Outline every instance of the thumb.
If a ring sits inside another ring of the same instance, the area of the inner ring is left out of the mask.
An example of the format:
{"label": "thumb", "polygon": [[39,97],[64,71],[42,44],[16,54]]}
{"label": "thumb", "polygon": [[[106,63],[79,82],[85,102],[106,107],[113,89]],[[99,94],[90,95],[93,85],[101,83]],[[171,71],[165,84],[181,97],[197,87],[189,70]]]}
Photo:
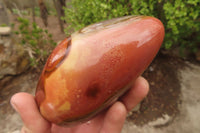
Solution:
{"label": "thumb", "polygon": [[35,100],[33,96],[27,93],[18,93],[13,96],[12,95],[11,101],[10,99],[11,104],[15,110],[19,113],[24,124],[24,127],[22,129],[22,133],[50,133],[51,128],[51,124],[47,121],[41,116],[37,106]]}

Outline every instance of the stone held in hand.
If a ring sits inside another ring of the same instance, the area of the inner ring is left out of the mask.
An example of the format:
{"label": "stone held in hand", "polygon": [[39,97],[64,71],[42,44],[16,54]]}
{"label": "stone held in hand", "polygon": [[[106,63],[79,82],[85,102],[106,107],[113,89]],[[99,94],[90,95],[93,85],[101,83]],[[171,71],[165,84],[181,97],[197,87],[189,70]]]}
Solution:
{"label": "stone held in hand", "polygon": [[49,121],[57,124],[67,126],[73,124],[78,124],[87,121],[108,107],[127,91],[131,87],[134,82],[143,72],[148,66],[156,55],[163,41],[164,35],[164,28],[162,23],[157,19],[153,17],[143,16],[124,16],[126,17],[117,18],[93,24],[82,29],[76,32],[59,44],[54,50],[48,59],[39,80],[36,92],[36,100],[43,117]]}

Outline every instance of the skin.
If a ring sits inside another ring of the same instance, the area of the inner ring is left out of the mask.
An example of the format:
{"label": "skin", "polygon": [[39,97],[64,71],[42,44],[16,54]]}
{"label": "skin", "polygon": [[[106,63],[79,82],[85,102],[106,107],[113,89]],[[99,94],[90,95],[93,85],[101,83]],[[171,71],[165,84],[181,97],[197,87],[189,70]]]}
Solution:
{"label": "skin", "polygon": [[49,122],[42,117],[38,109],[34,96],[31,95],[23,92],[15,94],[11,99],[11,104],[15,110],[19,113],[24,124],[22,128],[21,133],[83,133],[83,131],[89,133],[120,133],[121,131],[126,118],[127,113],[133,109],[147,94],[149,90],[149,85],[147,81],[142,77],[139,77],[136,81],[135,83],[129,91],[122,97],[117,101],[108,109],[103,112],[88,122],[78,125],[70,127],[61,127]]}

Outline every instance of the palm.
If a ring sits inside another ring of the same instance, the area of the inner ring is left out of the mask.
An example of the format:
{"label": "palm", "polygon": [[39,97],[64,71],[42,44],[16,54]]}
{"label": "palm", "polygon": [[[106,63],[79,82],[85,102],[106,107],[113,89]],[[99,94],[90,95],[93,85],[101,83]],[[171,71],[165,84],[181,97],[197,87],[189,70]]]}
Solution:
{"label": "palm", "polygon": [[127,113],[125,106],[120,102],[116,102],[113,106],[111,106],[109,110],[103,112],[91,120],[82,124],[69,128],[60,127],[56,125],[53,124],[52,127],[52,133],[64,133],[62,132],[69,133],[82,133],[83,131],[89,133],[106,132],[113,133],[117,133],[121,130],[126,117],[126,113]]}
{"label": "palm", "polygon": [[105,113],[103,114],[102,114],[87,122],[80,125],[74,126],[70,128],[60,127],[56,125],[52,124],[52,132],[55,133],[53,132],[58,133],[64,133],[62,132],[69,133],[82,133],[83,131],[89,133],[94,133],[98,132],[102,129],[104,120],[106,115]]}

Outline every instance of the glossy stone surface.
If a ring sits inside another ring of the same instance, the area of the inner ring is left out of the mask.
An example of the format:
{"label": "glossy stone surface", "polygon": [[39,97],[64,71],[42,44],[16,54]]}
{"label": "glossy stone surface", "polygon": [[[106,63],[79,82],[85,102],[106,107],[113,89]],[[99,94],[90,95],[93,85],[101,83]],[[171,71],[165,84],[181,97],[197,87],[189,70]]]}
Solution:
{"label": "glossy stone surface", "polygon": [[117,98],[125,93],[130,87],[138,76],[146,69],[153,59],[158,51],[163,41],[164,35],[164,28],[162,23],[156,18],[144,16],[125,16],[127,17],[118,18],[90,25],[79,31],[74,33],[70,38],[66,39],[57,46],[49,57],[39,80],[36,93],[36,100],[40,109],[41,114],[48,120],[59,125],[65,125],[76,124],[88,120],[113,103]]}

